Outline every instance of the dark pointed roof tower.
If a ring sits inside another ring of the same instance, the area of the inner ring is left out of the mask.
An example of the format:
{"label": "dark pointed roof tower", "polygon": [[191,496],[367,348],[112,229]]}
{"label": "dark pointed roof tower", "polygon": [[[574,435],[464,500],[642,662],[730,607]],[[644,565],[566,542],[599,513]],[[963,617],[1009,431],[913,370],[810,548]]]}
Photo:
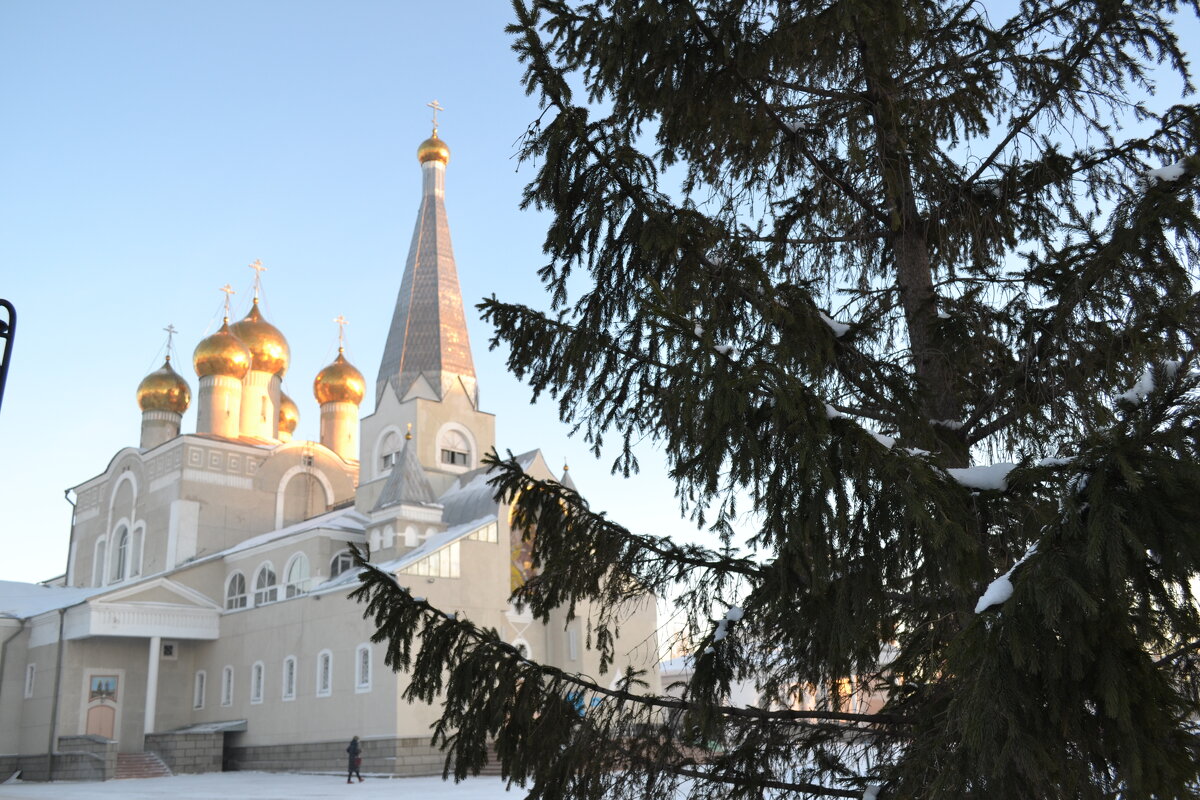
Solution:
{"label": "dark pointed roof tower", "polygon": [[377,379],[376,407],[381,400],[386,386],[390,383],[401,401],[420,376],[424,378],[440,401],[455,381],[460,379],[473,405],[478,408],[477,385],[444,203],[444,177],[450,150],[438,136],[435,115],[433,135],[419,146],[418,155],[423,175],[422,199],[410,248]]}

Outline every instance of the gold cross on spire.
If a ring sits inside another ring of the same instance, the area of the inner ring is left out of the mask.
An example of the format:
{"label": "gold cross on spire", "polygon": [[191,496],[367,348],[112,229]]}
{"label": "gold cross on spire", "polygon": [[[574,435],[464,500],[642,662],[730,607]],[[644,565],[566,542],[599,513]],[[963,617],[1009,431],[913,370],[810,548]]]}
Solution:
{"label": "gold cross on spire", "polygon": [[231,284],[228,283],[218,290],[225,294],[224,303],[224,317],[226,324],[228,321],[231,308],[231,296],[236,293]]}
{"label": "gold cross on spire", "polygon": [[435,98],[431,103],[426,103],[427,107],[433,108],[433,116],[432,120],[433,134],[436,137],[438,129],[437,115],[439,111],[443,111],[445,110]]}
{"label": "gold cross on spire", "polygon": [[339,327],[339,352],[344,351],[345,337],[345,327],[349,322],[340,314],[333,320]]}
{"label": "gold cross on spire", "polygon": [[172,346],[172,341],[173,335],[178,332],[170,322],[163,330],[168,334],[167,338],[166,349],[167,352],[166,359],[169,363]]}
{"label": "gold cross on spire", "polygon": [[268,269],[262,265],[261,259],[257,259],[248,266],[255,271],[254,288],[254,301],[257,302],[261,289],[261,274]]}

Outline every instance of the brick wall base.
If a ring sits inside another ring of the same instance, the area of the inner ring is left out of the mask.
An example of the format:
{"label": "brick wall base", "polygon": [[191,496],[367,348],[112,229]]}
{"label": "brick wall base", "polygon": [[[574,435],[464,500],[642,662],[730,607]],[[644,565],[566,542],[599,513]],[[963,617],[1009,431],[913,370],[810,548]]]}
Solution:
{"label": "brick wall base", "polygon": [[[346,749],[349,741],[327,741],[299,744],[256,746],[231,746],[227,748],[227,768],[238,770],[308,772],[339,772],[347,770],[348,760]],[[443,753],[430,745],[428,738],[383,738],[360,740],[362,759],[361,770],[363,774],[383,774],[399,776],[420,776],[441,775],[445,757]]]}

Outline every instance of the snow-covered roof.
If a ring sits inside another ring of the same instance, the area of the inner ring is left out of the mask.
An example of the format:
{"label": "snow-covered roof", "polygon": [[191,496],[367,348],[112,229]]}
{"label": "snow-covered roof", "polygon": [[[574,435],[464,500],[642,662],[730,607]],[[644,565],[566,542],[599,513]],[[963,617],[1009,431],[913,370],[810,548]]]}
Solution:
{"label": "snow-covered roof", "polygon": [[[487,483],[492,475],[491,468],[481,467],[461,474],[455,483],[438,500],[443,506],[443,521],[451,526],[497,513],[498,505],[494,498],[494,488]],[[516,456],[516,460],[523,470],[527,470],[537,458],[539,451],[533,450]]]}
{"label": "snow-covered roof", "polygon": [[25,619],[50,611],[68,607],[79,603],[97,594],[111,590],[112,587],[94,587],[88,588],[66,587],[52,587],[41,584],[34,584],[10,581],[0,581],[0,617]]}
{"label": "snow-covered roof", "polygon": [[[474,520],[454,526],[431,536],[418,546],[394,559],[373,564],[382,571],[395,573],[432,554],[439,549],[464,538],[484,527],[497,521],[497,515],[493,513]],[[357,582],[359,571],[355,569],[348,569],[315,589],[311,594],[321,594]]]}
{"label": "snow-covered roof", "polygon": [[351,507],[331,511],[302,521],[289,526],[272,531],[247,539],[229,548],[214,554],[210,558],[222,557],[263,545],[278,539],[282,539],[312,530],[319,529],[357,533],[364,533],[368,518]]}

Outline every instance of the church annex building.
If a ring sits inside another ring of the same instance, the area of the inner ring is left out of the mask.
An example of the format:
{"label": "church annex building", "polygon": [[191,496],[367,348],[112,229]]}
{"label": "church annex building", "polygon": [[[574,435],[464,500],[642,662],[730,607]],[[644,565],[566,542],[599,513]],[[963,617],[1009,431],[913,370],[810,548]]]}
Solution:
{"label": "church annex building", "polygon": [[[528,547],[510,526],[508,508],[494,501],[479,459],[494,446],[494,417],[479,408],[476,379],[444,204],[444,180],[450,152],[435,130],[419,148],[423,197],[374,389],[374,412],[358,418],[369,385],[342,353],[316,376],[313,390],[320,407],[320,442],[294,440],[297,406],[279,389],[290,358],[286,339],[261,313],[257,291],[248,315],[200,341],[195,349],[197,431],[179,430],[192,390],[169,359],[137,387],[142,419],[140,446],[121,449],[100,473],[78,485],[66,574],[49,585],[0,582],[0,780],[20,769],[24,780],[110,779],[142,769],[196,772],[235,769],[316,771],[345,769],[345,744],[356,734],[363,740],[364,771],[402,775],[441,774],[443,759],[428,743],[437,708],[405,702],[406,676],[388,669],[360,605],[346,598],[358,582],[348,548],[355,545],[438,607],[496,630],[535,659],[570,672],[598,675],[598,657],[585,647],[585,620],[536,622],[507,603],[511,590],[529,576]],[[649,596],[623,626],[616,673],[628,665],[650,670],[651,691],[658,691],[655,604]],[[529,475],[570,482],[565,471],[558,479],[536,449],[519,457]]]}

